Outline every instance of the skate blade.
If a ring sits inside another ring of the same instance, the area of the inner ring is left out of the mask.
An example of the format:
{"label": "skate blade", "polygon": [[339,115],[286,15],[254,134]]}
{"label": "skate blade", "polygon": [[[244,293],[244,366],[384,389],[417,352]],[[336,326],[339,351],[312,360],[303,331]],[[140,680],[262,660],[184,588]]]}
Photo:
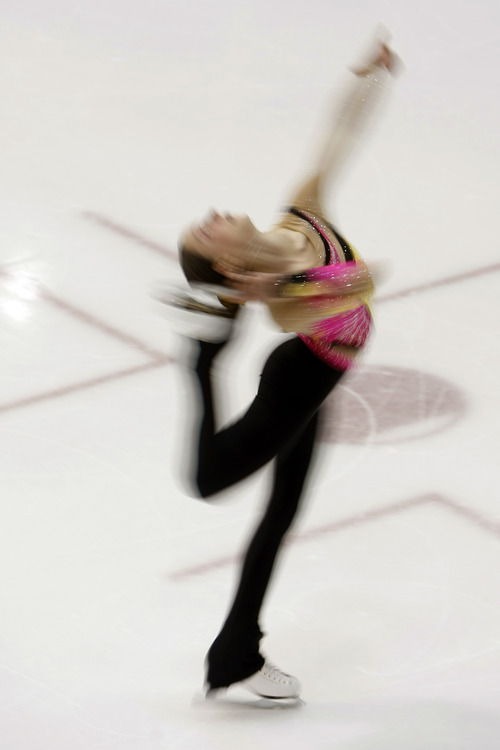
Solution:
{"label": "skate blade", "polygon": [[238,709],[236,708],[255,709],[265,709],[270,710],[274,709],[289,710],[300,708],[306,705],[303,699],[299,697],[292,697],[278,698],[259,695],[237,684],[229,687],[230,688],[205,689],[203,694],[197,694],[193,701],[193,705],[204,706],[208,709],[212,706],[220,709],[225,708]]}

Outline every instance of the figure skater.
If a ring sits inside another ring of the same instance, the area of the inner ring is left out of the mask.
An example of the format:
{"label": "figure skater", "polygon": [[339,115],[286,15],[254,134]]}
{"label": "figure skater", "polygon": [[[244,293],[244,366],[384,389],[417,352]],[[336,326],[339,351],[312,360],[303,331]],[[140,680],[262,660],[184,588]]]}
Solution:
{"label": "figure skater", "polygon": [[[261,630],[259,616],[278,551],[299,507],[313,453],[321,405],[353,363],[369,337],[372,319],[368,303],[373,290],[372,272],[328,219],[323,206],[325,189],[350,150],[395,67],[396,57],[384,41],[379,40],[366,65],[353,71],[353,84],[341,106],[314,169],[300,184],[276,225],[266,232],[259,232],[247,216],[212,213],[202,222],[187,229],[180,239],[180,262],[188,282],[194,286],[201,283],[224,287],[209,305],[195,297],[170,299],[170,303],[207,329],[196,334],[194,375],[202,399],[193,474],[199,496],[209,499],[274,460],[273,482],[269,501],[246,552],[237,589],[227,617],[206,658],[206,682],[207,696],[237,683],[265,698],[297,698],[301,689],[297,679],[274,666],[260,653]],[[264,366],[256,396],[242,417],[226,427],[218,430],[213,405],[211,372],[215,357],[225,345],[241,302],[247,300],[261,300],[284,332],[296,334],[274,349]]]}

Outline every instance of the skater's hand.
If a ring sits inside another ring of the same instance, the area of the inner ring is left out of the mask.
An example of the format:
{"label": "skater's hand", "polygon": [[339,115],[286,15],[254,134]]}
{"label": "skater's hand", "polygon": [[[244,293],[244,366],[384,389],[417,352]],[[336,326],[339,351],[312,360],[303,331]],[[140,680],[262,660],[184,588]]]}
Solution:
{"label": "skater's hand", "polygon": [[373,72],[378,68],[385,68],[393,75],[397,74],[402,69],[402,63],[400,59],[389,46],[387,41],[379,36],[376,40],[375,44],[375,48],[370,54],[366,62],[351,68],[351,70],[356,76],[361,77],[368,75]]}
{"label": "skater's hand", "polygon": [[265,301],[278,295],[278,291],[283,277],[281,274],[276,274],[257,272],[253,272],[241,269],[231,265],[226,261],[221,261],[213,267],[228,279],[228,299],[230,299],[230,291],[232,289],[238,292],[238,299],[248,301]]}

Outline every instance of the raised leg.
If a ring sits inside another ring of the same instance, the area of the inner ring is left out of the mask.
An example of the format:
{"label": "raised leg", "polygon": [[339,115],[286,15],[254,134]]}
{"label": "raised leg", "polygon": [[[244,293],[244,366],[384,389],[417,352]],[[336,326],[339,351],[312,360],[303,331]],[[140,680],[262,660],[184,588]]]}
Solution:
{"label": "raised leg", "polygon": [[298,438],[341,376],[341,373],[329,367],[312,354],[299,338],[284,341],[269,357],[263,371],[257,395],[245,414],[237,421],[224,429],[216,431],[212,389],[211,368],[213,359],[214,345],[200,345],[200,354],[195,368],[202,399],[202,410],[196,459],[195,478],[201,496],[206,498],[240,481],[262,467]]}

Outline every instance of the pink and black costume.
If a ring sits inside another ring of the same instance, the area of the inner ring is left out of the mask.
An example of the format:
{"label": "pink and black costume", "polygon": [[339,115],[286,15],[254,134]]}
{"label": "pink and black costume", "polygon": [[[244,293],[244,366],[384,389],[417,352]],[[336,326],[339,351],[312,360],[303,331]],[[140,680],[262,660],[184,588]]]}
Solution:
{"label": "pink and black costume", "polygon": [[309,269],[303,273],[290,276],[281,290],[280,296],[289,297],[301,297],[307,305],[317,310],[319,320],[314,327],[314,331],[308,335],[298,334],[310,350],[320,359],[330,366],[342,371],[350,369],[354,366],[356,354],[366,345],[372,321],[367,299],[350,301],[348,297],[343,310],[337,309],[331,314],[331,301],[340,285],[343,287],[357,277],[359,266],[354,250],[331,225],[326,225],[339,238],[344,254],[345,262],[341,261],[333,244],[324,229],[325,225],[317,218],[296,209],[292,208],[287,211],[305,220],[315,229],[322,239],[325,249],[325,264],[317,268]]}
{"label": "pink and black costume", "polygon": [[341,378],[344,371],[352,367],[355,355],[365,344],[371,324],[371,316],[366,303],[357,298],[346,303],[348,309],[331,314],[331,298],[335,296],[335,285],[345,281],[347,275],[357,273],[357,265],[353,250],[333,228],[329,227],[342,244],[345,260],[339,258],[324,226],[316,218],[292,208],[288,210],[311,224],[322,238],[325,249],[325,265],[284,279],[281,295],[303,297],[305,304],[324,305],[325,316],[308,336],[298,335],[288,339],[274,350],[264,366],[257,394],[247,411],[236,422],[216,432],[212,398],[211,365],[222,345],[200,342],[195,372],[202,397],[203,411],[200,422],[196,461],[195,480],[201,496],[206,498],[240,481],[274,459],[274,475],[270,499],[246,553],[236,594],[226,621],[207,654],[207,683],[212,688],[224,687],[247,678],[262,667],[264,660],[258,649],[262,634],[259,624],[259,614],[280,545],[298,510],[314,448],[321,405]]}

